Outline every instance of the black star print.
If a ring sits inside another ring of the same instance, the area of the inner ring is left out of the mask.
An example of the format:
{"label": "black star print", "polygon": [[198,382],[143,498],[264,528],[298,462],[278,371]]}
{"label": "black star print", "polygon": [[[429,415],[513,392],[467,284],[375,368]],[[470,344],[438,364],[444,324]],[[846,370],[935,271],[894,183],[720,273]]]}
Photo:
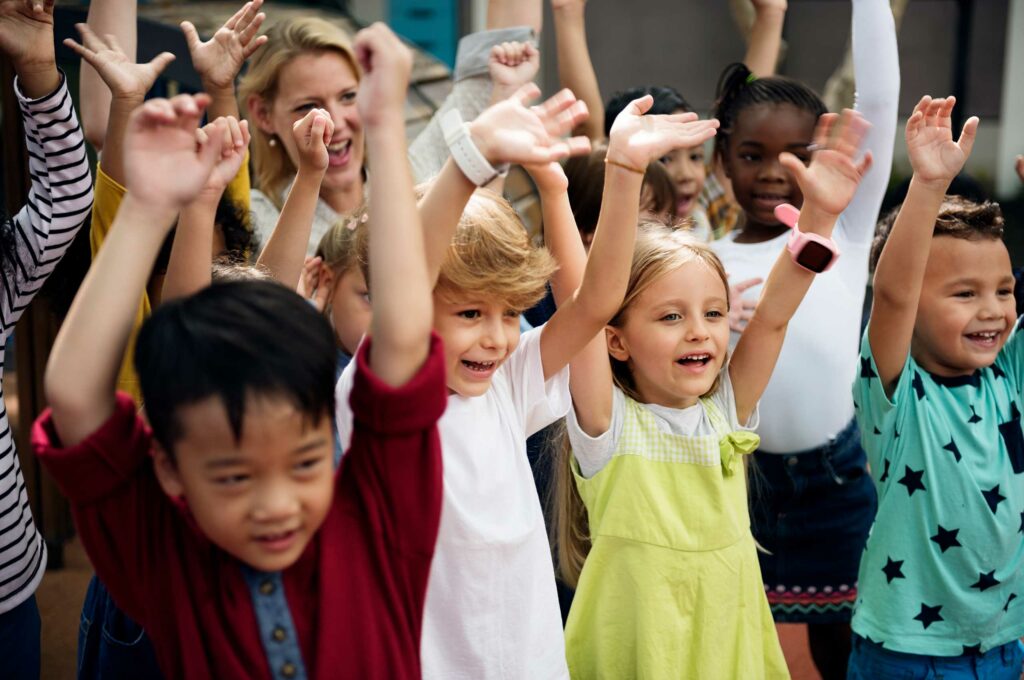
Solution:
{"label": "black star print", "polygon": [[1000,424],[998,428],[1003,439],[1015,474],[1024,473],[1024,432],[1021,427],[1021,414],[1015,402],[1011,402],[1011,413],[1008,421]]}
{"label": "black star print", "polygon": [[873,644],[880,645],[880,646],[884,644],[884,643],[877,641],[873,639],[869,636],[868,635],[864,635],[865,640],[870,643]]}
{"label": "black star print", "polygon": [[969,406],[973,415],[967,420],[968,424],[975,424],[982,421],[982,417],[978,416],[974,405]]}
{"label": "black star print", "polygon": [[994,576],[994,570],[987,573],[979,573],[978,581],[970,586],[972,588],[977,588],[981,592],[983,592],[989,588],[997,586],[1001,583]]}
{"label": "black star print", "polygon": [[859,411],[859,405],[855,399],[853,402],[853,403],[855,410],[855,411]]}
{"label": "black star print", "polygon": [[[884,469],[879,481],[883,483],[888,479],[890,471],[891,461],[887,459],[884,459]],[[1024,513],[1022,513],[1022,527],[1024,527]]]}
{"label": "black star print", "polygon": [[966,656],[969,655],[980,655],[981,651],[981,645],[979,642],[978,644],[969,646],[964,645],[962,655]]}
{"label": "black star print", "polygon": [[905,577],[901,570],[904,560],[899,560],[895,561],[890,558],[892,557],[887,557],[887,564],[882,569],[887,578],[887,582],[890,583],[897,578],[905,578]]}
{"label": "black star print", "polygon": [[922,479],[925,470],[915,471],[909,466],[905,466],[905,475],[897,482],[906,486],[909,496],[913,496],[914,492],[917,490],[927,491]]}
{"label": "black star print", "polygon": [[998,504],[1006,499],[999,491],[1000,485],[997,484],[991,489],[981,492],[989,506],[992,513],[996,514]]}
{"label": "black star print", "polygon": [[961,462],[962,456],[954,440],[953,441],[952,437],[950,443],[944,446],[943,449],[951,452],[953,455],[957,463]]}
{"label": "black star print", "polygon": [[912,387],[916,393],[917,397],[919,401],[924,398],[925,395],[923,383],[920,373],[916,371],[914,373],[914,377],[912,381]]}
{"label": "black star print", "polygon": [[861,360],[861,368],[860,377],[865,378],[870,385],[870,379],[878,377],[872,367],[870,358],[862,357]]}
{"label": "black star print", "polygon": [[1004,606],[1003,611],[1007,612],[1009,607],[1013,600],[1017,599],[1017,593],[1011,593],[1008,598],[1007,602]]}
{"label": "black star print", "polygon": [[944,620],[940,613],[943,605],[939,605],[932,607],[922,602],[920,613],[913,619],[920,621],[925,629],[929,628],[934,623]]}
{"label": "black star print", "polygon": [[898,438],[900,437],[900,433],[894,426],[894,438]]}
{"label": "black star print", "polygon": [[937,524],[937,534],[931,537],[931,540],[937,544],[940,548],[944,554],[950,547],[962,547],[958,539],[958,535],[959,529],[948,530]]}
{"label": "black star print", "polygon": [[1023,510],[1020,514],[1021,520],[1021,525],[1018,532],[1024,534],[1024,512]]}
{"label": "black star print", "polygon": [[874,427],[873,430],[873,434],[876,435],[881,435],[881,431],[876,427]]}
{"label": "black star print", "polygon": [[991,367],[993,374],[994,378],[998,379],[999,378],[1005,378],[1005,374],[997,365],[993,364]]}

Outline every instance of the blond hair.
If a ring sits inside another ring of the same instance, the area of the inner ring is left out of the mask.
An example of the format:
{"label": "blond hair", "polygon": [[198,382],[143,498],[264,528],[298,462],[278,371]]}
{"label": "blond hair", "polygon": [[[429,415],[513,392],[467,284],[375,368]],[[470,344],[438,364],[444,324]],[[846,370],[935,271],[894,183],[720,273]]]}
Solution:
{"label": "blond hair", "polygon": [[[309,53],[334,52],[343,58],[351,67],[357,79],[361,78],[361,72],[352,48],[350,36],[339,26],[318,17],[298,17],[276,23],[267,33],[269,40],[251,59],[248,71],[239,84],[239,98],[246,105],[252,95],[260,96],[269,105],[276,98],[281,70],[296,57]],[[256,185],[280,210],[283,206],[281,194],[297,170],[282,145],[271,146],[271,136],[256,125],[251,111],[247,110],[251,136],[251,155]]]}
{"label": "blond hair", "polygon": [[[698,262],[708,267],[720,277],[728,293],[728,280],[723,265],[707,245],[695,239],[687,229],[671,227],[660,223],[646,222],[640,225],[635,247],[627,290],[619,310],[609,323],[610,327],[621,328],[632,305],[652,284],[663,276],[690,262]],[[572,454],[565,426],[554,438],[555,463],[555,482],[548,500],[551,517],[551,542],[555,549],[559,574],[564,582],[571,587],[576,586],[590,547],[589,521],[586,508],[579,494],[574,480]],[[641,401],[628,363],[610,357],[615,385],[633,399]],[[712,394],[718,389],[719,381],[717,377],[705,396]]]}
{"label": "blond hair", "polygon": [[360,265],[361,261],[360,253],[361,241],[368,215],[366,203],[351,216],[335,222],[322,237],[314,254],[321,258],[324,264],[331,269],[335,276],[339,277],[349,270],[354,266]]}
{"label": "blond hair", "polygon": [[531,308],[544,297],[548,280],[556,268],[556,263],[546,248],[534,246],[525,227],[512,207],[502,196],[486,190],[481,190],[474,193],[462,214],[454,237],[444,257],[435,291],[437,295],[448,300],[476,295],[500,299],[510,308],[521,312]]}

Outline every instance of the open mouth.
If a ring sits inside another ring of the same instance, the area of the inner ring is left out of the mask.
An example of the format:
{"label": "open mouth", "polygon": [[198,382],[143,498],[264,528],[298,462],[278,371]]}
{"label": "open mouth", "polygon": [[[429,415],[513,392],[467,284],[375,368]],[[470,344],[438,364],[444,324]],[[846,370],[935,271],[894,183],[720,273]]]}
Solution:
{"label": "open mouth", "polygon": [[991,349],[996,347],[1002,332],[996,331],[982,331],[984,332],[968,333],[965,337],[972,343],[986,349]]}
{"label": "open mouth", "polygon": [[692,353],[684,356],[676,360],[676,364],[692,370],[701,370],[710,363],[712,357],[709,353]]}
{"label": "open mouth", "polygon": [[757,207],[766,210],[774,210],[775,207],[784,203],[789,202],[789,198],[788,194],[780,193],[756,192],[750,195]]}
{"label": "open mouth", "polygon": [[493,371],[496,366],[497,362],[495,361],[480,362],[465,360],[461,360],[462,365],[472,372],[481,374],[485,374]]}
{"label": "open mouth", "polygon": [[696,200],[696,194],[686,194],[677,192],[676,213],[677,217],[682,217],[689,216],[695,206]]}
{"label": "open mouth", "polygon": [[298,534],[297,530],[286,531],[264,534],[254,537],[254,540],[266,549],[272,552],[276,552],[286,550],[291,547]]}
{"label": "open mouth", "polygon": [[351,156],[352,139],[337,142],[334,142],[327,146],[330,167],[339,167],[347,164]]}

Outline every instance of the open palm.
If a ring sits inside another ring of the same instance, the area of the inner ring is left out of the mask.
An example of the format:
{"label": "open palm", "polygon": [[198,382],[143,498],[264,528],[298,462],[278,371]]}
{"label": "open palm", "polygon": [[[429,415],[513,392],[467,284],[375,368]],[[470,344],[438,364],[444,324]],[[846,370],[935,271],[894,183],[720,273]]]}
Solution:
{"label": "open palm", "polygon": [[244,62],[261,46],[267,42],[267,36],[256,37],[257,32],[265,19],[265,15],[259,11],[264,0],[254,0],[247,3],[240,9],[221,27],[215,32],[211,39],[205,42],[201,40],[195,27],[191,22],[186,21],[181,24],[196,72],[200,74],[205,85],[226,88],[233,85],[234,81]]}
{"label": "open palm", "polygon": [[630,103],[617,117],[610,131],[608,152],[610,160],[642,170],[651,162],[676,149],[696,146],[715,136],[719,123],[716,119],[698,120],[697,114],[692,112],[667,115],[644,115],[653,103],[653,99],[648,95]]}
{"label": "open palm", "polygon": [[53,0],[43,2],[43,11],[35,12],[32,7],[34,0],[0,0],[0,50],[16,64],[34,60],[43,61],[47,59],[53,61]]}
{"label": "open palm", "polygon": [[959,173],[971,151],[977,127],[978,119],[974,117],[968,120],[959,140],[953,141],[951,125],[951,113],[956,101],[954,97],[932,99],[926,95],[918,104],[907,124],[906,139],[910,161],[916,177],[924,181],[950,181]]}
{"label": "open palm", "polygon": [[490,162],[526,164],[546,163],[589,150],[589,142],[583,138],[562,139],[572,128],[587,117],[586,106],[567,90],[563,90],[539,105],[531,107],[526,105],[540,93],[534,84],[527,84],[513,96],[494,105],[482,113],[470,126],[473,139]]}
{"label": "open palm", "polygon": [[131,96],[144,97],[169,63],[175,59],[174,55],[168,52],[163,52],[147,63],[136,63],[125,54],[115,35],[98,36],[85,23],[75,25],[83,39],[81,44],[71,39],[65,39],[64,44],[75,52],[95,69],[114,96]]}

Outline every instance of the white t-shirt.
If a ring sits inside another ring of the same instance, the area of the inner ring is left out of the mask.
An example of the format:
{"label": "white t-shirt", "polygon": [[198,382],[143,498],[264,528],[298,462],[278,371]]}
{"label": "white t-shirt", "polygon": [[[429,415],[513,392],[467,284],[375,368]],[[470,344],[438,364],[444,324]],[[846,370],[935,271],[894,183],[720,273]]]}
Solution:
{"label": "white t-shirt", "polygon": [[[472,399],[450,394],[446,412],[437,424],[442,445],[444,494],[440,530],[427,590],[421,647],[422,676],[427,680],[546,679],[568,677],[561,620],[552,559],[541,508],[525,448],[526,438],[565,415],[569,408],[568,367],[544,383],[539,343],[541,328],[524,334],[517,348],[495,374],[487,394]],[[338,434],[347,449],[351,438],[352,418],[348,399],[357,362],[352,362],[342,373],[336,390]]]}
{"label": "white t-shirt", "polygon": [[[618,446],[624,423],[625,395],[618,387],[614,387],[611,421],[608,430],[596,437],[591,437],[582,430],[575,413],[575,409],[571,409],[566,421],[570,444],[583,478],[591,478],[610,462]],[[699,402],[691,407],[680,409],[653,404],[644,404],[645,408],[651,413],[658,428],[664,433],[685,436],[701,436],[717,434],[703,403]],[[754,430],[758,424],[758,408],[754,409],[746,425],[740,425],[736,412],[735,399],[728,370],[724,370],[717,390],[710,398],[734,430]]]}

